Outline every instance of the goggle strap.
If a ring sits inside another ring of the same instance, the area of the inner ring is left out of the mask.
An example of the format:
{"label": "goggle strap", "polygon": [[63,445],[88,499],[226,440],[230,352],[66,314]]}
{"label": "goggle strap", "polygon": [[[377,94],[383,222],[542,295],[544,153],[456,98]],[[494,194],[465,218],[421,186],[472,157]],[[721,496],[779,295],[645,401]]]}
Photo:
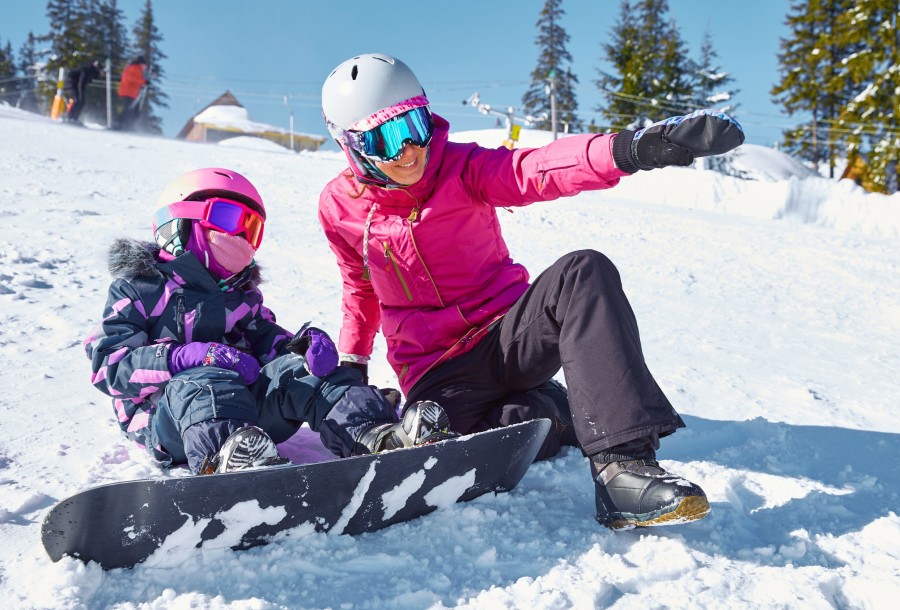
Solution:
{"label": "goggle strap", "polygon": [[[257,211],[243,203],[223,198],[213,198],[205,201],[187,201],[175,202],[158,210],[155,215],[154,222],[157,227],[161,227],[166,223],[175,220],[192,220],[209,222],[211,207],[217,201],[238,206],[243,210],[242,214],[249,213],[252,217],[256,217],[260,230],[256,231],[254,248],[258,246],[261,240],[262,227],[264,226],[264,217]],[[250,231],[245,222],[233,230],[242,229],[233,234],[244,233],[250,243]]]}

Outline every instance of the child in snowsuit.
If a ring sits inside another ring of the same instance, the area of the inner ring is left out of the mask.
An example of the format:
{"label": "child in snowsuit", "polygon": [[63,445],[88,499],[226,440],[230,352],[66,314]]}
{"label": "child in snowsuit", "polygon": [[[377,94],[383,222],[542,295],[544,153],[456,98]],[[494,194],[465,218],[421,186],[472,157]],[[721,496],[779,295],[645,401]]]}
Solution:
{"label": "child in snowsuit", "polygon": [[417,414],[399,422],[394,408],[376,388],[365,384],[358,372],[338,367],[337,350],[325,332],[307,325],[294,335],[277,324],[274,314],[262,303],[260,270],[253,258],[262,241],[266,212],[258,191],[246,178],[229,169],[209,168],[190,172],[173,181],[161,194],[153,224],[155,243],[122,239],[115,242],[110,252],[110,270],[113,277],[102,321],[83,344],[92,364],[92,385],[113,398],[114,414],[123,431],[165,465],[187,463],[193,473],[221,472],[284,462],[274,445],[291,437],[304,422],[319,433],[323,444],[339,457],[368,452],[357,440],[375,430],[394,439],[391,448],[416,444],[439,437],[447,419],[434,404],[415,405]]}

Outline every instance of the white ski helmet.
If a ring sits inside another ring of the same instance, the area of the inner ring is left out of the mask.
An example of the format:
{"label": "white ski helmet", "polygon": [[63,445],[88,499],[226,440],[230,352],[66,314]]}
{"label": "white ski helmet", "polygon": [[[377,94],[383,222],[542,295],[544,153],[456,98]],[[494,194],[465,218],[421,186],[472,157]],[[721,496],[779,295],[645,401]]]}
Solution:
{"label": "white ski helmet", "polygon": [[334,128],[345,130],[354,129],[355,124],[399,103],[421,96],[427,106],[427,100],[424,90],[412,70],[402,60],[383,54],[374,53],[359,55],[345,61],[335,68],[325,80],[322,90],[322,110],[329,130],[342,146],[340,137],[334,133]]}

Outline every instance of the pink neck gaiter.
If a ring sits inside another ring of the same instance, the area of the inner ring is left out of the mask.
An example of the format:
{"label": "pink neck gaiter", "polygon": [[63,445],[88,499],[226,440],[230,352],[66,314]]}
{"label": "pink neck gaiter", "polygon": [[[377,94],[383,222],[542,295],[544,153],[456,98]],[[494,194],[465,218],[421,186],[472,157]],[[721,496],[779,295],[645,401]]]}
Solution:
{"label": "pink neck gaiter", "polygon": [[241,271],[250,264],[254,257],[256,251],[242,235],[231,235],[208,229],[192,230],[186,249],[194,254],[202,264],[208,268],[212,273],[221,279],[226,279]]}

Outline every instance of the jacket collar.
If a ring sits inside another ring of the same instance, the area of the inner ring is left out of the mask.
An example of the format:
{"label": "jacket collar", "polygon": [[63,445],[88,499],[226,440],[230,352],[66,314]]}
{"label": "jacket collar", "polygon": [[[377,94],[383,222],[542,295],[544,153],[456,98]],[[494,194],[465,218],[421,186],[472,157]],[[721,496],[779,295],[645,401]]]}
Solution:
{"label": "jacket collar", "polygon": [[260,271],[254,261],[243,270],[227,279],[218,279],[197,259],[193,253],[187,251],[173,259],[167,261],[160,259],[158,267],[164,274],[173,276],[177,274],[185,284],[208,290],[210,289],[224,291],[231,289],[251,289],[257,287],[260,281]]}
{"label": "jacket collar", "polygon": [[262,281],[259,265],[251,264],[240,273],[225,280],[218,281],[197,259],[192,253],[186,252],[176,258],[163,251],[154,243],[124,238],[115,240],[110,248],[108,261],[110,274],[115,278],[148,277],[179,277],[180,283],[207,289],[256,288]]}

